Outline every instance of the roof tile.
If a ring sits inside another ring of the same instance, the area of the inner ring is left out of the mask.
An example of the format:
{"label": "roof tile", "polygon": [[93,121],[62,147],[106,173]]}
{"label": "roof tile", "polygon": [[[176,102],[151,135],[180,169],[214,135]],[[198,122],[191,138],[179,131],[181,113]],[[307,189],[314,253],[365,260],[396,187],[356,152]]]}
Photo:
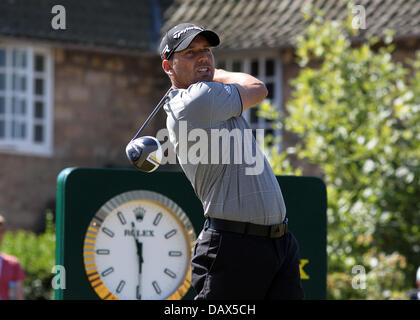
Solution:
{"label": "roof tile", "polygon": [[[204,7],[203,1],[191,0],[179,0],[171,7],[177,14],[167,18],[163,27],[164,31],[181,22],[190,22],[202,25],[217,32],[220,36],[222,41],[219,49],[232,50],[266,48],[276,48],[293,47],[296,36],[304,32],[304,28],[307,24],[301,12],[304,6],[312,4],[313,10],[322,9],[327,19],[343,19],[347,13],[347,5],[346,1],[328,0],[263,0],[259,1],[229,0],[222,1],[218,0],[207,0]],[[420,37],[420,0],[359,0],[358,3],[366,8],[366,30],[360,30],[359,40],[369,35],[382,36],[385,29],[395,29],[395,38]],[[194,14],[202,7],[203,11],[198,15]]]}
{"label": "roof tile", "polygon": [[[41,39],[98,46],[112,47],[143,52],[154,53],[160,36],[174,25],[184,22],[191,22],[208,27],[219,34],[222,41],[219,49],[233,50],[267,48],[277,49],[293,46],[296,36],[302,34],[308,22],[303,19],[302,10],[306,5],[312,5],[314,9],[323,9],[326,19],[343,19],[347,13],[347,2],[342,0],[126,0],[122,1],[108,0],[62,0],[58,2],[66,7],[67,19],[67,30],[52,30],[50,23],[52,18],[51,9],[53,5],[57,4],[57,0],[0,0],[0,35]],[[420,0],[359,0],[358,3],[366,8],[366,30],[360,30],[359,40],[369,35],[382,36],[384,29],[395,29],[397,38],[420,37]],[[159,5],[161,21],[155,21],[153,14],[154,10],[153,5]],[[159,31],[159,23],[163,20],[163,26]]]}

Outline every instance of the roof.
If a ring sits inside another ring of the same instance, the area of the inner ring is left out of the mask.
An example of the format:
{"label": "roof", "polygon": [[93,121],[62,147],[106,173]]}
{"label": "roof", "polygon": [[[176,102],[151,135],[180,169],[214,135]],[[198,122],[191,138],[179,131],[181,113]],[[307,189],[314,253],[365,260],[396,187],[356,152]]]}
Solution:
{"label": "roof", "polygon": [[[191,22],[204,26],[217,32],[221,38],[219,49],[232,50],[239,50],[269,48],[280,48],[293,47],[295,37],[303,32],[308,23],[304,21],[301,11],[306,5],[311,4],[314,8],[323,10],[327,19],[331,20],[335,19],[340,20],[347,15],[347,3],[343,0],[260,0],[256,1],[244,0],[177,0],[164,14],[163,32],[182,22]],[[386,29],[392,29],[396,31],[395,38],[418,38],[420,34],[420,0],[360,0],[354,3],[364,6],[366,15],[366,29],[361,31],[360,38],[364,39],[368,35],[382,36],[382,32]]]}
{"label": "roof", "polygon": [[[123,0],[119,1],[115,0],[0,0],[0,36],[10,36],[16,38],[35,39],[88,46],[113,48],[152,54],[156,54],[160,36],[171,27],[182,22],[191,22],[208,27],[220,35],[222,42],[218,49],[237,50],[293,47],[295,37],[303,32],[307,24],[304,20],[300,10],[310,3],[315,8],[324,10],[327,19],[343,19],[346,14],[347,1],[343,0]],[[358,0],[357,4],[363,5],[366,9],[366,29],[361,32],[362,38],[369,34],[380,36],[385,29],[392,29],[396,31],[395,38],[420,38],[420,0]],[[55,4],[63,5],[66,10],[66,30],[54,30],[51,26],[51,20],[56,15],[50,12]]]}
{"label": "roof", "polygon": [[[155,52],[160,34],[162,13],[174,0],[125,0],[121,1],[111,0],[97,0],[93,1],[83,0],[0,0],[0,35],[29,39],[39,39],[64,43],[79,44],[86,46],[95,46],[129,50]],[[58,4],[64,6],[66,15],[66,30],[54,30],[51,25],[52,18],[58,14],[51,13],[52,7]]]}

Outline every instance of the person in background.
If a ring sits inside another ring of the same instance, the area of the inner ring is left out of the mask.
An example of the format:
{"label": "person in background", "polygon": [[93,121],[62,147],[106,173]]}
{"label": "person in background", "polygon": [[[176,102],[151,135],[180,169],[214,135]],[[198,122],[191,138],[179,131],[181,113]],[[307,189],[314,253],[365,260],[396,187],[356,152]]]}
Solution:
{"label": "person in background", "polygon": [[417,270],[416,278],[416,282],[417,288],[412,290],[408,292],[408,296],[410,300],[420,300],[420,266]]}
{"label": "person in background", "polygon": [[[24,300],[24,288],[23,281],[25,280],[26,276],[20,264],[19,260],[15,257],[1,252],[1,249],[0,252],[0,300]],[[0,249],[5,231],[6,231],[6,222],[4,217],[0,214]]]}

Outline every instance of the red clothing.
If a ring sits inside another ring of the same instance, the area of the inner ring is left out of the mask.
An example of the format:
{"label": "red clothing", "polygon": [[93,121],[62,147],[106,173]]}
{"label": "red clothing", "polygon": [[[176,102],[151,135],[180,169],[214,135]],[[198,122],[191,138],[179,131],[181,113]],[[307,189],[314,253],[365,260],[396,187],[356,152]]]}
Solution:
{"label": "red clothing", "polygon": [[26,277],[24,271],[20,265],[19,261],[16,257],[2,253],[0,255],[0,300],[9,300],[9,282],[23,281]]}

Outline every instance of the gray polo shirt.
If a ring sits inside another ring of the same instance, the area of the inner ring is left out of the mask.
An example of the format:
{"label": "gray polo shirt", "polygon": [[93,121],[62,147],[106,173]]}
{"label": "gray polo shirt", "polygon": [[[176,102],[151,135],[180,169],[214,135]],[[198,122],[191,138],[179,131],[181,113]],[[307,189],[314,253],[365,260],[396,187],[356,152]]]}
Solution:
{"label": "gray polo shirt", "polygon": [[163,107],[167,114],[167,126],[170,141],[177,155],[180,164],[185,174],[191,183],[197,196],[201,200],[205,216],[216,218],[267,225],[282,223],[286,215],[286,210],[281,190],[274,174],[267,160],[257,144],[249,125],[242,115],[242,105],[240,95],[235,85],[228,85],[215,82],[199,82],[191,85],[188,89],[180,89],[172,91],[169,96],[171,100]]}

